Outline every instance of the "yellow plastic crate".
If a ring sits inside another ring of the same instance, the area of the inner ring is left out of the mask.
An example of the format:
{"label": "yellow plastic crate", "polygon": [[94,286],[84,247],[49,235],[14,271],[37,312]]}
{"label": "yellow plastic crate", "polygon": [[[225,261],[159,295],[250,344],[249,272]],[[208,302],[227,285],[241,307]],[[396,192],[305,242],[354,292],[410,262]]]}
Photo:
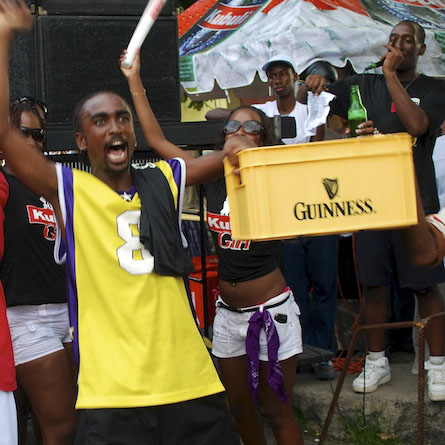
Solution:
{"label": "yellow plastic crate", "polygon": [[232,165],[225,159],[225,175],[230,207],[230,219],[233,239],[244,240],[260,240],[281,239],[303,235],[342,233],[367,229],[382,229],[409,226],[417,223],[414,167],[412,156],[411,137],[405,133],[388,134],[304,144],[252,148],[239,152],[240,178],[231,173]]}

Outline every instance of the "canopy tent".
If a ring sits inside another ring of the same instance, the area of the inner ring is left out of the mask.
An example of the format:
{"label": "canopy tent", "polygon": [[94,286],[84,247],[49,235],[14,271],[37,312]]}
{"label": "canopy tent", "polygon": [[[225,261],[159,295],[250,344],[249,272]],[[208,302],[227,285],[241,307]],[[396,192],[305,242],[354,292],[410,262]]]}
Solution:
{"label": "canopy tent", "polygon": [[278,54],[286,54],[295,61],[296,68],[300,72],[316,60],[326,60],[338,67],[344,67],[349,59],[356,72],[362,72],[369,64],[379,60],[386,50],[383,46],[387,41],[392,26],[404,18],[420,22],[426,29],[427,52],[419,60],[419,71],[432,76],[445,76],[445,0],[220,0],[199,0],[179,16],[180,39],[179,44],[181,83],[188,93],[193,94],[209,92],[218,88],[222,90],[244,87],[252,84],[257,75],[265,83],[266,77],[261,67],[271,57]]}

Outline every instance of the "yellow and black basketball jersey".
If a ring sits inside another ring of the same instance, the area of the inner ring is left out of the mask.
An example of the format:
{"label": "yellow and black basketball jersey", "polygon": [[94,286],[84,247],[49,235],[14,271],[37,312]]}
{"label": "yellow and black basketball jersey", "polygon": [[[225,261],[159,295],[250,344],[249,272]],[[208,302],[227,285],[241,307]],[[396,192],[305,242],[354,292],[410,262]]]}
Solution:
{"label": "yellow and black basketball jersey", "polygon": [[[66,230],[65,243],[70,321],[73,328],[75,352],[79,361],[78,393],[77,408],[109,408],[149,406],[180,402],[221,392],[223,388],[193,318],[182,277],[162,276],[153,272],[154,257],[139,241],[139,228],[141,204],[137,193],[128,201],[91,174],[58,165],[59,199]],[[185,165],[181,159],[155,163],[168,180],[175,203],[179,225],[185,178]]]}

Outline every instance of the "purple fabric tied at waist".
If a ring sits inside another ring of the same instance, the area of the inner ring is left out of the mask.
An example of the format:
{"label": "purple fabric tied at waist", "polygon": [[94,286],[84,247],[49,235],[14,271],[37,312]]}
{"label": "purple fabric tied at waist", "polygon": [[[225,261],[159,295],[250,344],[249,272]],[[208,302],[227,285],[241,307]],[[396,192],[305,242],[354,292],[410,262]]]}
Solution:
{"label": "purple fabric tied at waist", "polygon": [[253,396],[254,403],[257,403],[258,398],[259,376],[259,340],[261,328],[264,328],[266,334],[268,355],[267,372],[267,380],[269,385],[278,395],[283,403],[287,400],[287,398],[282,371],[278,359],[278,350],[280,343],[278,334],[272,317],[266,308],[260,308],[249,318],[249,325],[246,338],[246,350],[249,363],[249,386]]}

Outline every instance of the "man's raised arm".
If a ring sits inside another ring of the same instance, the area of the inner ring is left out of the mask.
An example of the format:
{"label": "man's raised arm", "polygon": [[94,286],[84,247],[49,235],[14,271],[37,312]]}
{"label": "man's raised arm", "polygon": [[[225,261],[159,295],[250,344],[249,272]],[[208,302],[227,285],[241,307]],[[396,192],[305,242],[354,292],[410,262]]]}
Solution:
{"label": "man's raised arm", "polygon": [[406,90],[407,88],[402,85],[397,75],[397,69],[404,59],[403,52],[399,49],[389,44],[384,46],[388,49],[384,63],[382,67],[388,89],[395,106],[399,118],[405,127],[407,132],[413,136],[420,136],[427,131],[430,123],[426,113],[421,107],[415,104]]}
{"label": "man's raised arm", "polygon": [[25,138],[14,128],[9,124],[9,83],[8,72],[9,48],[12,37],[13,31],[26,31],[31,29],[32,25],[31,17],[25,3],[21,0],[0,0],[0,148],[7,163],[14,173],[23,184],[35,193],[46,198],[55,207],[56,211],[60,215],[59,211],[57,187],[57,177],[54,163],[50,162],[37,150],[29,146]]}

